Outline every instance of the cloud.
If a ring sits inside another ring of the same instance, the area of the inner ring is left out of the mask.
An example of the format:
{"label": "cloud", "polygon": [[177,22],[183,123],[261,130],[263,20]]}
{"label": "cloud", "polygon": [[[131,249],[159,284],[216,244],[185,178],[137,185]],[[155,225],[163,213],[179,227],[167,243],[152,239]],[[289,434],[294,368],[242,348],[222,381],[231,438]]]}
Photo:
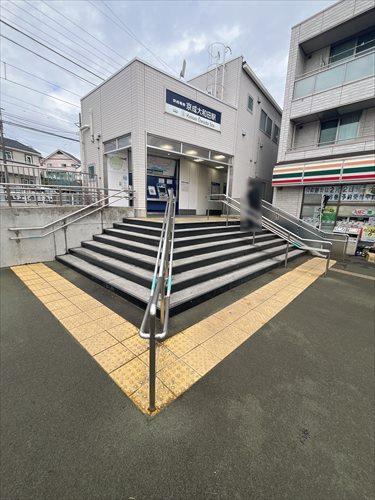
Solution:
{"label": "cloud", "polygon": [[[313,2],[284,0],[220,1],[189,1],[183,0],[143,2],[139,1],[108,0],[92,4],[82,0],[53,0],[12,1],[2,0],[2,16],[34,36],[43,38],[46,44],[72,58],[98,75],[106,77],[136,55],[156,66],[168,71],[161,59],[169,66],[178,70],[183,59],[187,59],[187,79],[205,71],[209,62],[207,48],[210,43],[219,41],[231,46],[233,56],[243,55],[280,104],[283,96],[291,26],[333,3],[336,0],[317,0]],[[8,78],[56,97],[79,105],[79,97],[64,90],[83,96],[94,87],[89,84],[7,41],[2,41],[2,59],[9,63],[7,70]],[[25,120],[33,120],[36,128],[59,128],[75,133],[79,109],[30,90],[2,80],[2,105],[5,115],[23,116]],[[33,146],[45,154],[61,147],[79,156],[79,144],[6,125],[6,135]],[[13,30],[2,26],[2,33],[50,60],[65,67],[88,80],[99,83],[100,79],[87,72]],[[111,20],[113,16],[106,4],[110,5],[117,20],[127,24],[135,34],[159,58],[156,58],[123,29]],[[53,83],[49,84],[11,67],[11,64]],[[61,16],[59,12],[87,31],[83,31]]]}

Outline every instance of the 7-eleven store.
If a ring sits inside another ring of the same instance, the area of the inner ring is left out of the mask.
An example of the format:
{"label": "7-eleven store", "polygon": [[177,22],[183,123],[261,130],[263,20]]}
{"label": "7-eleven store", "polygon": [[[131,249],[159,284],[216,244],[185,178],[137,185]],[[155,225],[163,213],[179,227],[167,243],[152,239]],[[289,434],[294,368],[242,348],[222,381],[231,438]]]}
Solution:
{"label": "7-eleven store", "polygon": [[360,237],[364,241],[375,242],[375,155],[349,156],[327,160],[312,161],[289,163],[280,163],[274,167],[272,184],[274,188],[273,203],[279,207],[315,226],[319,226],[320,218],[320,208],[322,196],[326,194],[330,197],[322,216],[321,226],[324,231],[349,232],[354,228],[359,229]]}

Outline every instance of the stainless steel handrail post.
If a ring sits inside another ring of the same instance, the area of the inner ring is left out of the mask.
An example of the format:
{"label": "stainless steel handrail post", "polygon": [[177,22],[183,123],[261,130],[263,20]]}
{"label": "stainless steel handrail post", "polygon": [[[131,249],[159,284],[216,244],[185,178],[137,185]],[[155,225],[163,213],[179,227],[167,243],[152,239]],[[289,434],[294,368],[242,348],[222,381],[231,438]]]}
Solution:
{"label": "stainless steel handrail post", "polygon": [[149,408],[148,408],[150,412],[155,411],[156,389],[156,345],[155,332],[156,314],[151,313],[149,319],[150,338],[149,339]]}
{"label": "stainless steel handrail post", "polygon": [[289,245],[289,240],[287,240],[287,243],[285,257],[285,263],[284,267],[287,268],[288,261]]}
{"label": "stainless steel handrail post", "polygon": [[329,269],[330,260],[331,256],[331,251],[327,254],[326,261],[327,261],[326,264],[325,272],[324,277],[326,277]]}

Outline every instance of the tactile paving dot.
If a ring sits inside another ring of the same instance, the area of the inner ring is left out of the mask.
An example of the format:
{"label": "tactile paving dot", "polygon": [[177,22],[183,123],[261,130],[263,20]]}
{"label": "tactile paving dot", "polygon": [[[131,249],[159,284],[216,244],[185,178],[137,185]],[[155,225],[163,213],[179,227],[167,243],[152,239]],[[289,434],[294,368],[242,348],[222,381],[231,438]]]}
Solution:
{"label": "tactile paving dot", "polygon": [[121,367],[111,372],[110,376],[116,383],[127,395],[131,395],[145,383],[148,377],[148,368],[139,358],[135,358]]}
{"label": "tactile paving dot", "polygon": [[182,333],[171,338],[166,340],[164,343],[177,357],[181,357],[195,347],[196,347],[197,343],[191,336],[186,336]]}
{"label": "tactile paving dot", "polygon": [[92,355],[94,355],[116,344],[117,340],[112,337],[111,335],[106,332],[102,332],[95,335],[85,340],[81,341],[81,345]]}
{"label": "tactile paving dot", "polygon": [[[161,379],[156,378],[155,391],[155,403],[156,411],[151,413],[154,415],[164,407],[170,403],[175,399],[175,395],[159,380]],[[137,406],[146,414],[150,414],[149,409],[149,385],[146,381],[139,389],[133,393],[130,397]]]}
{"label": "tactile paving dot", "polygon": [[122,342],[124,346],[131,350],[134,354],[138,356],[140,355],[148,349],[149,343],[148,341],[141,338],[140,338],[138,334],[131,337]]}
{"label": "tactile paving dot", "polygon": [[128,322],[124,322],[114,327],[107,329],[108,332],[119,341],[123,341],[137,334],[138,333],[138,329],[133,325]]}
{"label": "tactile paving dot", "polygon": [[72,328],[69,330],[72,335],[77,339],[75,340],[81,341],[85,340],[96,334],[100,333],[104,331],[103,328],[98,325],[97,324],[95,320],[94,320],[77,327]]}
{"label": "tactile paving dot", "polygon": [[211,353],[202,346],[198,346],[198,347],[192,350],[185,355],[181,359],[202,376],[206,374],[210,370],[221,361],[220,358],[218,358]]}
{"label": "tactile paving dot", "polygon": [[94,356],[95,360],[102,366],[105,371],[109,373],[123,365],[129,361],[134,358],[135,355],[128,349],[121,344],[117,344],[105,350]]}
{"label": "tactile paving dot", "polygon": [[[177,358],[174,353],[167,348],[164,344],[156,344],[156,371],[159,371],[167,365],[178,359]],[[142,354],[138,357],[149,367],[149,349]]]}
{"label": "tactile paving dot", "polygon": [[179,359],[171,364],[162,369],[158,374],[158,376],[163,383],[177,396],[188,389],[192,385],[200,378],[199,374],[193,370],[190,366],[180,359]]}

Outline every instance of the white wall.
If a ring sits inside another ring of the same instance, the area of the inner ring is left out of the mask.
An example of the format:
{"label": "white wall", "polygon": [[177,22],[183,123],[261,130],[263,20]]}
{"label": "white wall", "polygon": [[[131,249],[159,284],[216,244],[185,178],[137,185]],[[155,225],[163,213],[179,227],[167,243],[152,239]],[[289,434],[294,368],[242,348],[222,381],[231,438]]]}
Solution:
{"label": "white wall", "polygon": [[274,188],[273,197],[272,203],[277,207],[287,212],[296,217],[300,217],[303,195],[303,186],[297,187],[280,187]]}
{"label": "white wall", "polygon": [[[21,227],[42,226],[77,210],[77,207],[63,207],[23,208],[0,208],[1,226],[0,230],[1,238],[0,267],[5,267],[22,264],[54,260],[56,255],[66,254],[64,231],[60,230],[55,233],[40,239],[14,240],[8,238],[18,235],[7,229],[11,227]],[[102,212],[97,212],[67,227],[67,238],[68,248],[79,247],[84,240],[91,240],[94,234],[100,234],[104,228],[111,227],[114,222],[119,222],[125,217],[132,214],[132,209],[108,207]],[[32,232],[23,232],[22,235],[31,234],[43,234],[39,231]]]}
{"label": "white wall", "polygon": [[215,209],[220,209],[222,205],[214,203],[209,203],[208,198],[211,193],[211,182],[216,182],[220,183],[220,192],[223,192],[223,186],[226,182],[226,169],[220,170],[203,165],[183,158],[180,162],[180,174],[179,197],[179,208],[182,213],[186,213],[200,215],[205,215],[208,208]]}
{"label": "white wall", "polygon": [[[261,111],[263,109],[276,125],[280,128],[281,124],[281,116],[272,104],[248,75],[243,71],[241,71],[237,118],[236,141],[235,148],[233,184],[232,187],[232,196],[238,198],[242,196],[249,177],[258,178],[265,180],[270,184],[272,177],[273,168],[276,162],[278,145],[259,128]],[[247,107],[249,94],[253,99],[253,112],[250,112]]]}

